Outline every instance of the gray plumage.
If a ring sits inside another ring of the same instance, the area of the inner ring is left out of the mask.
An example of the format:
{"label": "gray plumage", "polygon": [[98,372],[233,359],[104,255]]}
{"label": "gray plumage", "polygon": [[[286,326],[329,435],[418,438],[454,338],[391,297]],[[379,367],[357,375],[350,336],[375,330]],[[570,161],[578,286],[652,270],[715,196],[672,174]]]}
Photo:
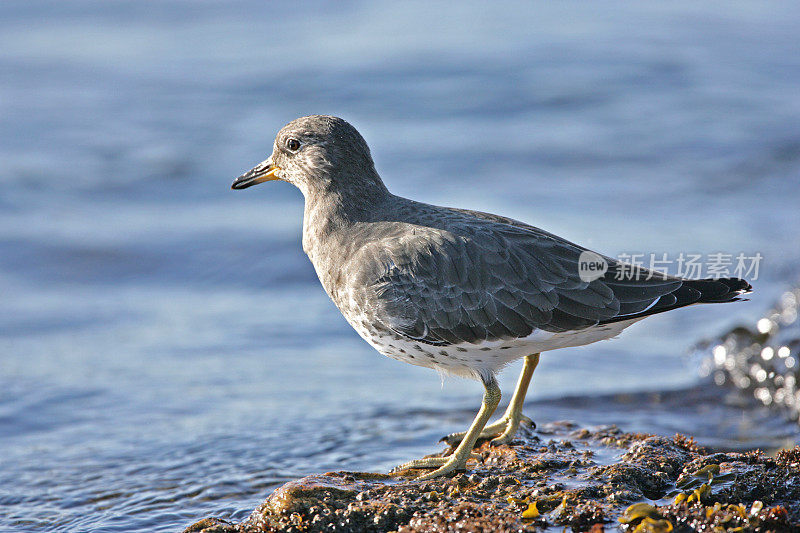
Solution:
{"label": "gray plumage", "polygon": [[[430,205],[393,195],[387,190],[375,169],[368,146],[359,133],[343,119],[327,116],[312,116],[294,120],[278,133],[271,158],[234,182],[234,188],[248,187],[270,168],[275,177],[295,184],[305,195],[303,246],[329,296],[359,333],[382,353],[408,362],[481,377],[528,353],[607,338],[644,316],[695,303],[734,301],[751,287],[739,279],[685,280],[630,268],[606,256],[609,269],[601,278],[586,282],[579,277],[578,256],[587,249],[525,223],[492,214]],[[491,358],[477,357],[481,349],[514,347],[513,355]],[[575,332],[592,330],[605,333],[575,336]]]}

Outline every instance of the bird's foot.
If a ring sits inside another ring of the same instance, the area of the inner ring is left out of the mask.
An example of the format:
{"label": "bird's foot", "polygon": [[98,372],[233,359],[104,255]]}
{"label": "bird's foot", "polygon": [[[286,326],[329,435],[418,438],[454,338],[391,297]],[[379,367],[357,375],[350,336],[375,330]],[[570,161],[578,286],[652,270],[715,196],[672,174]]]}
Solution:
{"label": "bird's foot", "polygon": [[[479,439],[486,439],[494,437],[491,441],[491,445],[500,445],[509,443],[516,434],[520,426],[528,427],[532,429],[536,428],[535,422],[528,417],[520,413],[516,416],[507,414],[497,421],[485,427],[479,435]],[[456,432],[441,438],[439,442],[445,442],[451,446],[458,444],[462,441],[467,432]]]}
{"label": "bird's foot", "polygon": [[393,469],[392,472],[397,472],[410,469],[414,469],[435,468],[435,470],[415,478],[416,481],[424,481],[443,476],[456,471],[462,470],[466,470],[466,464],[468,460],[474,459],[479,461],[483,459],[480,455],[472,453],[467,453],[460,456],[456,454],[446,457],[439,457],[425,458],[411,461],[403,464]]}

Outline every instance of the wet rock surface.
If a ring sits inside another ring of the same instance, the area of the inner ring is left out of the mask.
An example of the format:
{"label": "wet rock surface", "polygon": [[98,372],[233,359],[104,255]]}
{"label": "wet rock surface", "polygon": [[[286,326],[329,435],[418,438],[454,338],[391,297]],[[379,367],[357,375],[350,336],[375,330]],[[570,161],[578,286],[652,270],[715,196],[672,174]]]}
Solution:
{"label": "wet rock surface", "polygon": [[412,479],[421,471],[405,471],[392,475],[352,472],[334,472],[301,478],[281,486],[243,522],[238,524],[208,518],[189,527],[186,532],[227,533],[340,531],[344,532],[513,531],[573,530],[578,531],[732,531],[800,531],[800,447],[779,452],[772,458],[759,452],[735,453],[710,453],[683,435],[672,438],[624,432],[613,426],[585,429],[568,422],[547,424],[534,433],[521,434],[511,445],[493,447],[486,441],[477,450],[483,461],[470,464],[470,471],[421,483]]}

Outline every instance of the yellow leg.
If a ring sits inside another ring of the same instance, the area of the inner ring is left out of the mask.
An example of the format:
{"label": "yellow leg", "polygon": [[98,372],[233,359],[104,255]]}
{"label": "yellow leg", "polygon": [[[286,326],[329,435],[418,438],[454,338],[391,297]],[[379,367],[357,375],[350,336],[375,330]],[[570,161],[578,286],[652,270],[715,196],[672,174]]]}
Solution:
{"label": "yellow leg", "polygon": [[[531,419],[521,414],[526,395],[533,373],[539,362],[540,353],[524,357],[524,365],[511,400],[503,416],[496,422],[485,427],[478,438],[487,438],[497,436],[492,441],[493,445],[506,444],[512,440],[521,424],[536,426]],[[467,432],[460,432],[449,435],[441,439],[451,445],[462,442]]]}
{"label": "yellow leg", "polygon": [[485,425],[496,409],[501,397],[501,393],[496,381],[493,376],[490,380],[484,382],[485,392],[480,410],[455,451],[449,456],[415,460],[399,466],[395,470],[423,468],[437,468],[432,472],[422,475],[416,480],[426,480],[445,475],[453,471],[465,469],[468,459],[477,457],[472,450]]}

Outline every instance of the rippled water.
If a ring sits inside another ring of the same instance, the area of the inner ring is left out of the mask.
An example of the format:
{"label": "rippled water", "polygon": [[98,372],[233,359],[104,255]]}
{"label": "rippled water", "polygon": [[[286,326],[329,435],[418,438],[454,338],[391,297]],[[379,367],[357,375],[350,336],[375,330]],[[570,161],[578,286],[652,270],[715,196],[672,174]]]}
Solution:
{"label": "rippled water", "polygon": [[[757,400],[718,401],[730,391],[700,380],[690,347],[740,322],[754,323],[797,278],[800,261],[800,100],[800,57],[796,53],[799,10],[788,3],[735,4],[720,8],[693,4],[576,6],[520,3],[499,8],[463,3],[440,13],[426,3],[203,3],[175,2],[3,2],[0,15],[0,531],[176,531],[207,514],[241,519],[283,479],[336,468],[381,470],[432,450],[439,435],[464,427],[479,403],[480,386],[406,365],[382,358],[354,334],[325,296],[300,248],[302,196],[287,184],[270,184],[236,194],[228,189],[231,179],[266,156],[277,128],[298,115],[329,112],[350,119],[369,140],[380,172],[393,192],[431,202],[494,211],[525,220],[606,253],[760,252],[764,257],[751,303],[698,307],[650,319],[613,342],[546,354],[534,380],[528,414],[541,422],[568,417],[587,424],[617,422],[629,430],[692,433],[718,448],[783,445],[796,439],[795,426]],[[513,386],[517,365],[503,375],[504,390]]]}

